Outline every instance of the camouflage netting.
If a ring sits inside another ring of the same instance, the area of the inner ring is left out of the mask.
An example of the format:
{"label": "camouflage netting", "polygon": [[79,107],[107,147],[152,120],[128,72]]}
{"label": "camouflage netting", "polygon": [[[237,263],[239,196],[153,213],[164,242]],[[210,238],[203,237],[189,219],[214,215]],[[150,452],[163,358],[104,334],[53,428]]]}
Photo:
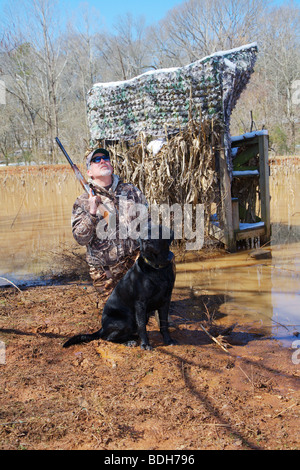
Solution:
{"label": "camouflage netting", "polygon": [[[253,71],[257,53],[257,46],[255,42],[226,52],[218,52],[181,68],[174,68],[147,72],[130,80],[125,81],[95,84],[88,93],[87,103],[89,123],[92,141],[107,140],[119,141],[136,139],[142,131],[147,137],[159,137],[164,136],[166,132],[171,135],[186,127],[190,118],[197,122],[213,120],[216,126],[224,128],[225,138],[225,147],[228,147],[230,116],[241,93],[247,84]],[[226,151],[229,170],[231,170],[230,154]]]}

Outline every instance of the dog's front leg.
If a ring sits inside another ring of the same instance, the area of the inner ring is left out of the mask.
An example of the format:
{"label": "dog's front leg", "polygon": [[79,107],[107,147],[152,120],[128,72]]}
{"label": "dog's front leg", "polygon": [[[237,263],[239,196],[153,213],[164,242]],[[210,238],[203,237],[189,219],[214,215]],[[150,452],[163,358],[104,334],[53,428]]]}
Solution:
{"label": "dog's front leg", "polygon": [[170,337],[169,330],[168,319],[170,302],[166,302],[163,306],[158,309],[158,311],[160,322],[160,333],[162,334],[163,338],[165,344],[170,345],[174,345],[178,343]]}
{"label": "dog's front leg", "polygon": [[137,302],[135,305],[135,312],[137,327],[137,331],[141,341],[141,348],[147,350],[151,350],[152,348],[150,345],[148,336],[146,328],[147,322],[146,305],[142,302]]}

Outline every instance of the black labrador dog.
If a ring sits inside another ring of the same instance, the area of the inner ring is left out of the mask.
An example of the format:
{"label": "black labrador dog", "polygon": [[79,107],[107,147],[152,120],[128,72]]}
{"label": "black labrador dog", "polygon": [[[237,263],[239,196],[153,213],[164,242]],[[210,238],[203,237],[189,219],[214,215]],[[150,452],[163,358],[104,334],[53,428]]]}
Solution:
{"label": "black labrador dog", "polygon": [[85,342],[89,342],[100,338],[112,342],[131,345],[134,340],[140,339],[142,349],[151,349],[146,328],[150,314],[157,310],[159,315],[160,330],[165,344],[172,345],[177,343],[170,336],[168,326],[168,318],[170,302],[175,279],[175,269],[174,256],[170,249],[171,239],[160,239],[154,240],[146,239],[140,241],[140,255],[136,262],[133,266],[118,283],[105,304],[102,315],[102,328],[93,334],[80,334],[69,339],[62,347],[66,347]]}

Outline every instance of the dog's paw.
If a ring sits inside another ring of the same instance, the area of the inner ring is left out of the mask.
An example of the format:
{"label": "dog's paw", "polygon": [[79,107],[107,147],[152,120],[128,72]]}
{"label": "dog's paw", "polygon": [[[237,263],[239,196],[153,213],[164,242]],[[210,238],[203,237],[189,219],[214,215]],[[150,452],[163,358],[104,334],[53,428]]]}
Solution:
{"label": "dog's paw", "polygon": [[170,345],[171,346],[176,345],[179,343],[175,340],[170,338],[170,339],[165,342],[166,345]]}
{"label": "dog's paw", "polygon": [[127,347],[136,347],[138,346],[138,342],[135,340],[129,340],[131,341],[127,341],[126,343],[122,343]]}
{"label": "dog's paw", "polygon": [[151,350],[153,349],[151,345],[149,344],[142,343],[141,345],[141,349],[146,350]]}

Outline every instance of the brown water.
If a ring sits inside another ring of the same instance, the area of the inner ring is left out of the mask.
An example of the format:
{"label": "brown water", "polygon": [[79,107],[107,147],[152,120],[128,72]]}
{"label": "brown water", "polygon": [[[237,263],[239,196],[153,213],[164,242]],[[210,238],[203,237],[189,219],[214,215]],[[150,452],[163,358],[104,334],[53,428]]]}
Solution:
{"label": "brown water", "polygon": [[[179,290],[192,290],[195,297],[206,296],[224,298],[224,302],[219,307],[219,313],[224,314],[224,322],[237,322],[266,329],[291,344],[293,330],[300,330],[300,234],[300,167],[284,167],[273,169],[270,185],[271,201],[272,238],[270,246],[266,247],[272,254],[272,260],[255,260],[250,257],[249,250],[202,261],[177,264],[177,276],[175,288]],[[76,198],[82,191],[71,170],[63,166],[43,168],[37,167],[0,168],[1,193],[0,200],[0,276],[20,285],[25,281],[39,280],[41,273],[48,270],[51,265],[51,253],[75,243],[72,236],[70,221],[72,205]],[[5,285],[6,281],[0,279],[0,285]]]}
{"label": "brown water", "polygon": [[[0,172],[1,193],[0,200],[0,218],[1,222],[0,231],[0,275],[18,284],[30,279],[38,279],[41,273],[48,270],[51,265],[51,252],[55,252],[63,247],[74,243],[71,231],[71,214],[72,206],[77,196],[82,192],[81,187],[75,178],[73,172],[68,168],[62,165],[54,168],[48,167],[17,167],[6,170],[1,167]],[[6,282],[0,279],[0,285]]]}

